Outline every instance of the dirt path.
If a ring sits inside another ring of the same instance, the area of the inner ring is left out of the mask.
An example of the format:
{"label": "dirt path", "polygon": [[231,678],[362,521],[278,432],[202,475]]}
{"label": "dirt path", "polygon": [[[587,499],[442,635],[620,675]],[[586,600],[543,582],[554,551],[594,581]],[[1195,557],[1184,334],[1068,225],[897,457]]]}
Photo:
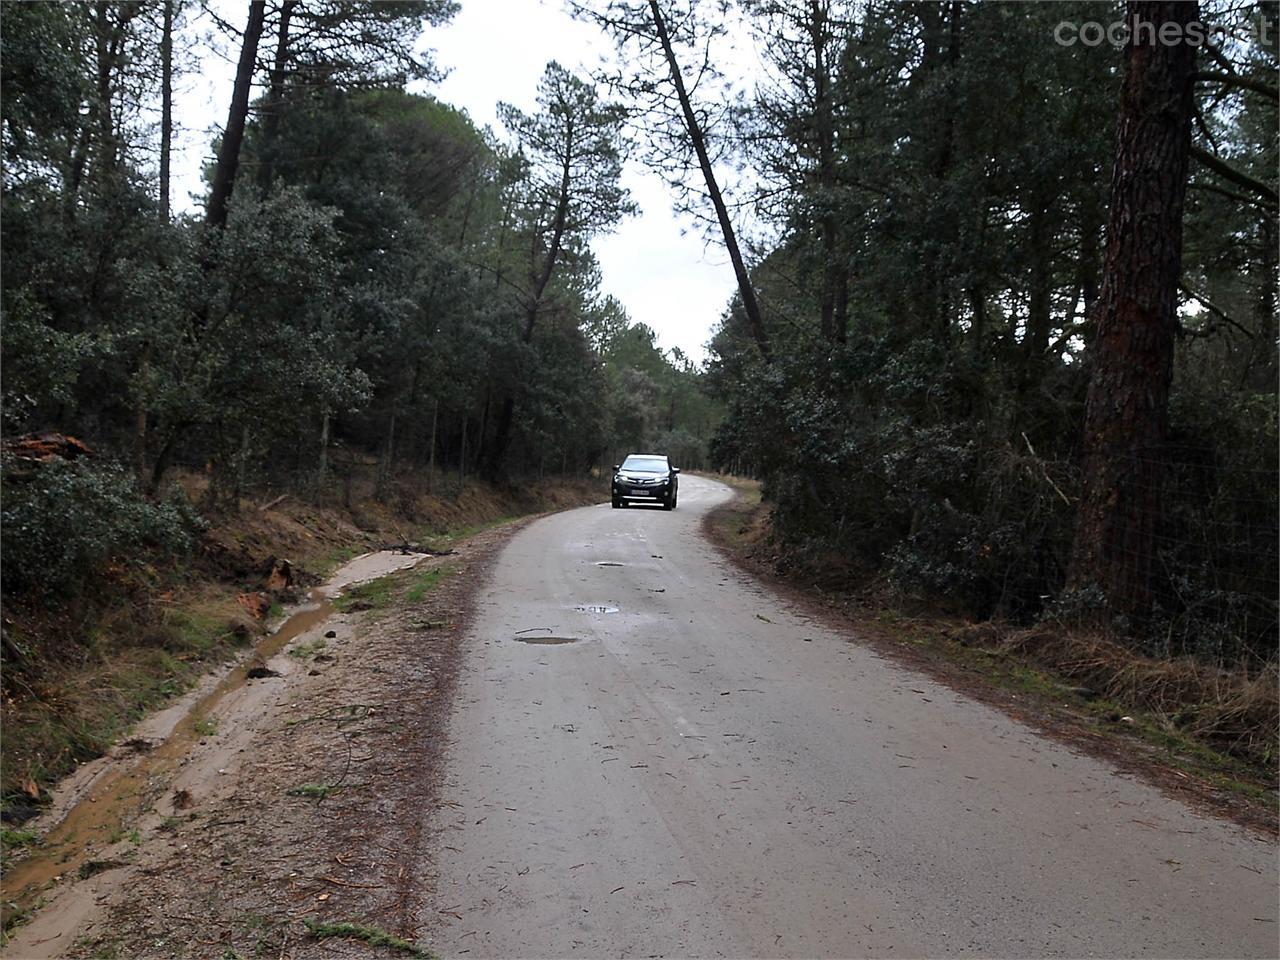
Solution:
{"label": "dirt path", "polygon": [[677,513],[590,507],[543,519],[516,537],[501,556],[485,593],[459,686],[438,814],[436,901],[420,917],[434,949],[443,956],[1276,956],[1276,845],[1233,824],[1211,819],[932,680],[903,668],[785,605],[721,559],[700,536],[700,516],[730,495],[720,484],[688,476]]}
{"label": "dirt path", "polygon": [[[421,805],[431,795],[433,762],[476,579],[519,523],[488,531],[455,546],[454,556],[435,558],[377,555],[353,560],[325,586],[331,593],[411,565],[373,610],[323,611],[263,665],[278,675],[236,682],[201,719],[203,732],[167,765],[119,751],[65,785],[50,821],[79,804],[84,825],[102,822],[98,809],[121,773],[129,778],[131,816],[92,841],[79,869],[48,890],[46,906],[16,932],[1,954],[5,957],[295,957],[361,955],[360,941],[316,940],[305,921],[359,921],[372,930],[407,930],[404,919],[418,910],[421,892],[414,866],[422,860]],[[214,679],[200,693],[147,722],[136,740],[168,750],[190,707],[226,681]]]}

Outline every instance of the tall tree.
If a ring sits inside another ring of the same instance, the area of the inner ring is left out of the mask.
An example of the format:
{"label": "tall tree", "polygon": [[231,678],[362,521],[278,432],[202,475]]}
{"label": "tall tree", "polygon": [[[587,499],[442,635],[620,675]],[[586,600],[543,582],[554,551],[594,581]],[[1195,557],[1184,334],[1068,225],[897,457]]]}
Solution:
{"label": "tall tree", "polygon": [[[713,223],[729,255],[749,329],[761,357],[771,357],[770,336],[715,167],[718,155],[711,141],[709,107],[694,98],[699,83],[715,74],[710,54],[710,41],[724,29],[698,12],[696,2],[686,2],[672,15],[672,3],[665,12],[657,0],[626,0],[593,4],[587,0],[570,0],[574,14],[597,24],[614,38],[623,64],[615,73],[601,72],[605,82],[625,96],[645,149],[645,159],[683,193],[704,196],[713,209]],[[691,83],[687,83],[680,53],[692,48],[698,65]],[[698,191],[690,182],[694,170],[703,187]],[[705,218],[705,213],[686,202],[685,209]]]}
{"label": "tall tree", "polygon": [[161,221],[167,223],[170,219],[171,187],[172,114],[173,94],[173,38],[176,0],[161,0],[162,9],[161,58],[161,111],[159,177],[159,200]]}
{"label": "tall tree", "polygon": [[1095,584],[1103,590],[1111,612],[1142,618],[1152,603],[1157,530],[1161,517],[1161,483],[1175,340],[1179,325],[1177,312],[1182,250],[1182,220],[1187,185],[1196,47],[1186,41],[1162,42],[1170,34],[1184,39],[1186,26],[1198,19],[1198,3],[1173,0],[1130,1],[1125,12],[1129,30],[1111,189],[1106,253],[1090,359],[1092,370],[1084,426],[1084,490],[1077,517],[1071,578],[1076,587]]}
{"label": "tall tree", "polygon": [[247,24],[243,36],[227,124],[223,132],[212,180],[205,221],[215,227],[222,228],[227,221],[228,205],[235,183],[248,113],[250,94],[259,43],[263,30],[265,15],[265,0],[250,0]]}
{"label": "tall tree", "polygon": [[[527,285],[522,296],[522,343],[530,345],[552,281],[568,244],[582,244],[593,235],[612,226],[635,209],[621,183],[623,110],[601,101],[594,86],[578,78],[553,61],[546,68],[538,89],[538,113],[528,115],[507,104],[499,106],[503,122],[513,133],[528,163],[527,190],[523,198],[523,217],[529,232],[530,256]],[[491,474],[499,469],[509,440],[516,399],[513,390],[503,400],[487,465]]]}
{"label": "tall tree", "polygon": [[820,332],[828,339],[843,340],[847,331],[848,262],[842,235],[846,218],[841,217],[840,201],[844,186],[837,134],[848,135],[847,127],[841,129],[848,97],[840,69],[850,24],[829,0],[753,0],[745,5],[766,68],[753,97],[736,117],[752,155],[757,158],[761,203],[776,209],[793,224],[798,235],[817,234],[816,265]]}
{"label": "tall tree", "polygon": [[736,233],[718,184],[707,147],[701,124],[695,112],[668,29],[666,20],[656,0],[648,0],[653,27],[669,72],[670,81],[675,90],[684,126],[693,149],[733,267],[743,305],[752,333],[762,357],[767,360],[771,357],[771,347],[754,287],[738,245]]}

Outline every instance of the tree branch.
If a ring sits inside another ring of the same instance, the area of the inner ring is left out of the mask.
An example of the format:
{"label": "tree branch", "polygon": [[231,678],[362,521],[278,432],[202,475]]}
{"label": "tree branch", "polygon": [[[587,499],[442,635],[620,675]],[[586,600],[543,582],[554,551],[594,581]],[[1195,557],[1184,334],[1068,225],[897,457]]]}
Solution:
{"label": "tree branch", "polygon": [[1193,144],[1190,148],[1190,156],[1209,169],[1235,184],[1253,192],[1264,199],[1273,207],[1280,204],[1280,196],[1267,185],[1237,170],[1216,156]]}
{"label": "tree branch", "polygon": [[[1254,339],[1254,334],[1229,316],[1220,308],[1214,304],[1203,295],[1192,289],[1185,282],[1179,281],[1179,288],[1183,293],[1197,301],[1221,321],[1234,328],[1250,339]],[[1203,333],[1213,332],[1210,330]]]}
{"label": "tree branch", "polygon": [[1199,82],[1222,84],[1256,92],[1273,100],[1280,101],[1280,89],[1264,82],[1232,73],[1203,71],[1194,73],[1192,79]]}

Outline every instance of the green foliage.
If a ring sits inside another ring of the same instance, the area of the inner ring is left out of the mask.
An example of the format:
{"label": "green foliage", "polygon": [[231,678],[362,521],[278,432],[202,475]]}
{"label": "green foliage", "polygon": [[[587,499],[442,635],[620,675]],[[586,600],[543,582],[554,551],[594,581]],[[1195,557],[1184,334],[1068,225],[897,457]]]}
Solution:
{"label": "green foliage", "polygon": [[[730,411],[711,444],[715,464],[764,477],[784,557],[831,578],[877,579],[970,616],[1076,617],[1106,600],[1092,595],[1065,596],[1078,492],[1080,439],[1092,331],[1085,313],[1098,288],[1120,62],[1113,48],[1062,47],[1048,40],[1058,19],[1108,19],[1107,7],[1091,4],[867,5],[814,5],[784,2],[748,5],[770,72],[738,117],[746,158],[761,177],[761,198],[781,238],[753,270],[777,356],[761,364],[736,300],[714,338],[706,383]],[[1194,169],[1186,223],[1185,284],[1205,297],[1187,297],[1171,405],[1154,608],[1146,622],[1114,625],[1153,653],[1190,653],[1215,661],[1275,657],[1276,501],[1276,242],[1274,212],[1225,194],[1217,175]],[[1241,91],[1199,88],[1207,145],[1275,189],[1275,100]],[[1233,49],[1240,73],[1258,77],[1275,66],[1275,50]],[[1209,20],[1240,18],[1234,8],[1206,5]]]}
{"label": "green foliage", "polygon": [[418,574],[414,579],[403,597],[409,603],[418,603],[443,580],[455,573],[452,567],[438,567]]}
{"label": "green foliage", "polygon": [[219,726],[216,719],[200,716],[193,719],[193,730],[198,736],[205,737],[214,736],[217,732]]}
{"label": "green foliage", "polygon": [[60,604],[101,577],[111,560],[135,565],[164,552],[188,552],[201,522],[177,487],[166,501],[152,502],[140,496],[135,480],[123,469],[114,465],[56,461],[33,468],[6,458],[3,465],[5,491],[2,518],[6,560],[3,566],[3,583],[7,593],[39,597],[51,604]]}
{"label": "green foliage", "polygon": [[351,586],[333,601],[335,606],[341,611],[346,612],[384,608],[390,602],[395,581],[395,575],[387,575],[371,581]]}
{"label": "green foliage", "polygon": [[68,136],[74,127],[81,101],[87,92],[88,80],[79,57],[82,40],[82,26],[72,10],[61,4],[20,4],[4,6],[0,15],[0,84],[7,92],[0,107],[4,125],[3,136],[7,183],[14,174],[13,164],[36,163],[54,144]]}
{"label": "green foliage", "polygon": [[308,642],[300,644],[293,647],[288,651],[288,655],[293,658],[302,661],[312,658],[324,650],[327,646],[327,639],[320,637]]}

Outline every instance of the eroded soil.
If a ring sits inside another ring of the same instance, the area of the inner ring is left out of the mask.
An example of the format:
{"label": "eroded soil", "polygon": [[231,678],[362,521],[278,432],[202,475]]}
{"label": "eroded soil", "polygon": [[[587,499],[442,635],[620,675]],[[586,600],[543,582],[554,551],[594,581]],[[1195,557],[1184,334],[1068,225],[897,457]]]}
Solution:
{"label": "eroded soil", "polygon": [[[472,595],[494,552],[521,524],[514,522],[459,542],[448,557],[420,558],[372,602],[350,603],[348,612],[332,611],[268,657],[258,678],[246,680],[200,716],[202,732],[173,763],[133,767],[123,754],[100,762],[113,768],[97,785],[126,770],[135,796],[131,816],[95,841],[42,896],[45,902],[28,923],[14,929],[5,957],[311,957],[369,953],[362,941],[339,938],[317,940],[305,922],[355,922],[371,932],[389,931],[411,941],[416,933],[408,919],[423,909],[421,808],[433,802],[435,765]],[[331,590],[385,572],[365,560],[337,575]],[[95,794],[68,784],[67,795]]]}

